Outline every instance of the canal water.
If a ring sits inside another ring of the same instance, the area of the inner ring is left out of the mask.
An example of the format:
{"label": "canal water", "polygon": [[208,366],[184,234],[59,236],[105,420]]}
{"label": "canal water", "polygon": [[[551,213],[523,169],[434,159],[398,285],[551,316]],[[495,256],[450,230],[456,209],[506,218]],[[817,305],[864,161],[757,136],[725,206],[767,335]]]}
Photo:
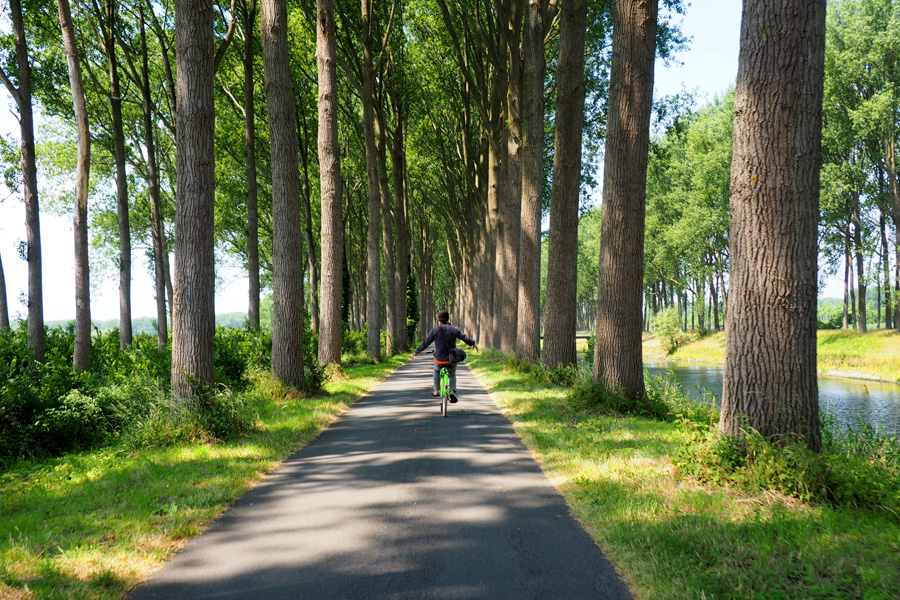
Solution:
{"label": "canal water", "polygon": [[[900,435],[900,384],[896,384],[820,376],[818,381],[820,409],[833,416],[838,423],[857,427],[860,421],[881,429],[896,436]],[[724,368],[718,365],[675,361],[649,361],[644,364],[652,376],[674,376],[680,383],[688,396],[700,399],[705,393],[712,394],[718,401],[722,393]]]}

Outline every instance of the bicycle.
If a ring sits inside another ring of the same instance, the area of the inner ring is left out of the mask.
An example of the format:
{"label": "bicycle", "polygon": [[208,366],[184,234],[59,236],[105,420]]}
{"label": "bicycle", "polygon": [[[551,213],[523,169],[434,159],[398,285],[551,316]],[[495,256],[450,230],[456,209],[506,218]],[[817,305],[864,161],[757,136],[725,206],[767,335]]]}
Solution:
{"label": "bicycle", "polygon": [[448,413],[449,401],[451,392],[450,387],[449,372],[446,366],[442,366],[440,373],[440,396],[441,400],[440,407],[442,416],[446,418]]}

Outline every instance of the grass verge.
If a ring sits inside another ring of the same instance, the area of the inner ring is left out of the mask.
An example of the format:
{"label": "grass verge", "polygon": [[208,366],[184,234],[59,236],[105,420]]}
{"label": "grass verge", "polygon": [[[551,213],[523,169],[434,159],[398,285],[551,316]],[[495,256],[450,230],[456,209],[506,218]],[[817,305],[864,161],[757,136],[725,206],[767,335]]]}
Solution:
{"label": "grass verge", "polygon": [[231,504],[292,453],[310,441],[348,407],[407,359],[406,355],[389,358],[378,364],[359,364],[344,368],[345,377],[334,377],[322,395],[306,398],[292,397],[268,377],[260,377],[255,387],[260,417],[258,427],[250,434],[222,444],[191,443],[158,448],[132,449],[125,444],[38,463],[22,463],[0,476],[0,599],[116,599],[144,579],[192,536],[198,535]]}
{"label": "grass verge", "polygon": [[502,358],[487,353],[470,357],[469,363],[489,389],[553,482],[566,497],[573,512],[599,544],[639,599],[708,599],[785,598],[882,600],[900,597],[900,517],[891,511],[835,507],[804,502],[770,490],[749,493],[725,483],[684,476],[676,466],[678,453],[692,442],[690,429],[675,423],[620,415],[606,415],[570,399],[570,391],[529,374],[506,369]]}

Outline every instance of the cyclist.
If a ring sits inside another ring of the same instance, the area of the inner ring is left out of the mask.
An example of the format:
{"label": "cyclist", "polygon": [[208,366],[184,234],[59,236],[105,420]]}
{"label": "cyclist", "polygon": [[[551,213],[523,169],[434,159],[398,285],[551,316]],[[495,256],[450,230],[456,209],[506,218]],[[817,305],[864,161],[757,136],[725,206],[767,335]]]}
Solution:
{"label": "cyclist", "polygon": [[457,403],[456,390],[456,365],[449,360],[450,349],[455,347],[457,338],[478,351],[475,340],[467,336],[457,327],[449,322],[449,311],[442,310],[437,313],[438,326],[432,329],[421,344],[413,354],[413,359],[434,341],[435,346],[434,355],[433,389],[431,394],[436,397],[440,396],[439,387],[441,367],[446,367],[449,375],[451,392],[450,403]]}

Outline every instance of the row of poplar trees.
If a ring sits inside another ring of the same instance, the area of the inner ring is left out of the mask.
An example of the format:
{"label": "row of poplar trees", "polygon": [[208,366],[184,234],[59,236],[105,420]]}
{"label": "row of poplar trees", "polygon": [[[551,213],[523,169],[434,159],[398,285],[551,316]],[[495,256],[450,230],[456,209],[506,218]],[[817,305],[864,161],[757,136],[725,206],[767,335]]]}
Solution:
{"label": "row of poplar trees", "polygon": [[[585,115],[585,42],[588,19],[612,15],[612,36],[602,190],[603,198],[594,366],[594,378],[637,398],[644,395],[641,347],[646,181],[654,65],[660,28],[659,0],[495,0],[491,2],[436,0],[440,28],[453,52],[441,59],[459,68],[457,130],[436,130],[437,161],[447,164],[439,219],[419,219],[417,238],[427,241],[430,229],[442,226],[454,282],[456,319],[483,344],[553,367],[574,364],[577,229]],[[745,0],[735,101],[731,194],[731,284],[721,430],[734,435],[748,425],[771,437],[800,436],[813,450],[820,447],[816,374],[816,230],[818,205],[825,23],[825,0]],[[356,54],[340,51],[336,33],[334,1],[320,0],[306,13],[316,30],[319,183],[321,213],[319,262],[310,239],[309,212],[298,143],[298,104],[291,73],[287,0],[261,0],[259,20],[271,163],[271,285],[273,292],[273,373],[288,385],[302,384],[303,239],[317,284],[315,315],[321,364],[341,362],[341,301],[346,259],[344,196],[339,135],[341,81],[348,82],[361,102],[367,197],[365,307],[369,354],[379,356],[381,330],[400,340],[405,326],[403,266],[412,252],[421,292],[433,278],[428,246],[392,241],[393,218],[406,218],[403,198],[392,209],[383,161],[388,140],[381,79],[400,0],[375,14],[372,1],[362,0]],[[159,290],[170,277],[173,321],[172,393],[188,399],[213,382],[215,251],[215,71],[233,35],[238,12],[233,5],[227,31],[218,35],[213,0],[175,0],[175,65],[171,101],[176,152],[174,266],[168,267],[164,231],[154,223],[153,240]],[[29,59],[20,0],[10,0],[18,73],[1,77],[19,106],[28,233],[29,291],[29,341],[39,359],[43,354],[39,231]],[[76,238],[76,370],[90,358],[90,321],[86,212],[91,140],[79,59],[66,0],[57,0],[78,134],[75,228]],[[110,71],[113,130],[122,125],[117,113],[116,4],[108,0],[97,27]],[[541,348],[540,248],[546,148],[552,144],[547,291]],[[259,252],[255,229],[258,208],[249,189],[247,258],[251,274],[251,321],[258,320]],[[559,24],[552,140],[545,139],[546,43]],[[143,84],[145,121],[160,119],[151,109],[146,47],[126,60],[131,78]],[[128,236],[126,173],[116,144],[121,235]],[[154,195],[153,126],[147,125],[143,144],[150,197]],[[394,191],[405,189],[402,152],[393,158]],[[242,4],[245,40],[252,35],[255,5]],[[254,158],[247,143],[247,181],[255,183]],[[120,269],[130,266],[130,247],[123,241]],[[159,293],[160,322],[165,323],[165,295]],[[402,140],[402,127],[396,126],[391,140]]]}

